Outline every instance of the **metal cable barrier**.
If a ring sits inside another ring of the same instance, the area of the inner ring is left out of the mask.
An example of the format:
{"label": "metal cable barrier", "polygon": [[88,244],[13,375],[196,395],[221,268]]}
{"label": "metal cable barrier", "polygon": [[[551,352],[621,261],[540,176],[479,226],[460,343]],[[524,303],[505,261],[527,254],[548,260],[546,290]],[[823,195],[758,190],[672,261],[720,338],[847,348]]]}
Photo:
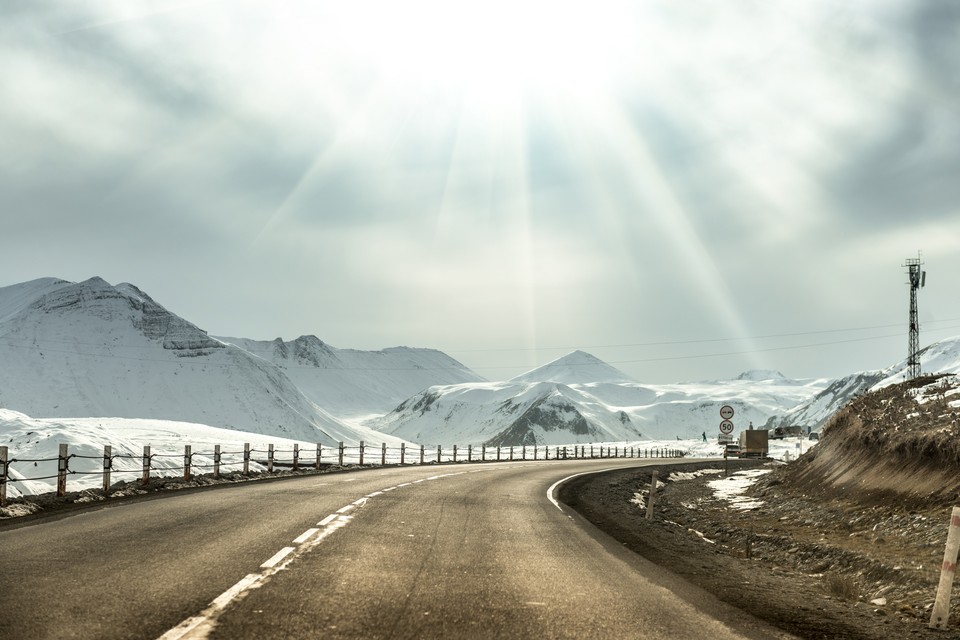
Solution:
{"label": "metal cable barrier", "polygon": [[[0,446],[0,508],[8,503],[8,488],[13,488],[21,497],[45,492],[32,490],[22,483],[56,480],[56,496],[66,497],[68,478],[103,477],[98,488],[83,481],[81,490],[98,492],[106,498],[115,490],[114,477],[120,475],[139,477],[138,484],[145,487],[155,480],[175,478],[188,482],[202,478],[216,480],[226,473],[249,477],[292,472],[314,473],[347,468],[392,465],[418,465],[612,458],[679,458],[687,454],[684,450],[662,447],[642,448],[638,446],[597,444],[543,445],[418,445],[390,447],[387,443],[369,444],[361,441],[355,446],[340,442],[333,447],[319,443],[283,449],[268,444],[266,449],[254,448],[245,442],[242,450],[223,451],[217,444],[212,451],[193,451],[191,445],[185,445],[182,452],[152,452],[149,445],[144,446],[142,454],[128,453],[113,453],[111,445],[104,445],[102,454],[70,453],[68,444],[60,444],[57,458],[11,458],[8,446]],[[22,470],[32,465],[38,475],[28,475]],[[88,453],[91,445],[77,445]]]}

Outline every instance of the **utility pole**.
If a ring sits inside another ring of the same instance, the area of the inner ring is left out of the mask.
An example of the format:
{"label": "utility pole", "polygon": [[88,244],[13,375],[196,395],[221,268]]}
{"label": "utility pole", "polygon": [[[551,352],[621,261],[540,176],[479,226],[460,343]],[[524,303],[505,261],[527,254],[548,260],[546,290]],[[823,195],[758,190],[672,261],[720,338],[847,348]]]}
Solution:
{"label": "utility pole", "polygon": [[918,251],[918,258],[906,260],[903,266],[907,268],[910,288],[909,329],[908,346],[908,353],[906,379],[914,379],[920,375],[919,344],[919,327],[917,303],[917,291],[925,285],[926,272],[921,270],[922,262]]}

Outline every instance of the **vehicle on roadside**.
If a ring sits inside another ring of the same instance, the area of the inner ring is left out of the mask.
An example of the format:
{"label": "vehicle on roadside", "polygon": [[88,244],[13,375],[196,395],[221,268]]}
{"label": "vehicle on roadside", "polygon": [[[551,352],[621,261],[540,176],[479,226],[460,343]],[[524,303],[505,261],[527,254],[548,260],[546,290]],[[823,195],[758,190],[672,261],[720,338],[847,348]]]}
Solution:
{"label": "vehicle on roadside", "polygon": [[812,441],[818,441],[820,437],[818,432],[812,432],[808,435],[808,439]]}
{"label": "vehicle on roadside", "polygon": [[724,458],[735,457],[740,457],[740,448],[738,444],[733,443],[729,443],[725,445],[724,452]]}
{"label": "vehicle on roadside", "polygon": [[739,457],[744,458],[766,458],[768,454],[768,431],[763,429],[745,430],[740,432],[739,441]]}
{"label": "vehicle on roadside", "polygon": [[803,435],[804,428],[800,426],[782,426],[776,427],[769,433],[769,439],[784,439],[788,437],[798,437]]}

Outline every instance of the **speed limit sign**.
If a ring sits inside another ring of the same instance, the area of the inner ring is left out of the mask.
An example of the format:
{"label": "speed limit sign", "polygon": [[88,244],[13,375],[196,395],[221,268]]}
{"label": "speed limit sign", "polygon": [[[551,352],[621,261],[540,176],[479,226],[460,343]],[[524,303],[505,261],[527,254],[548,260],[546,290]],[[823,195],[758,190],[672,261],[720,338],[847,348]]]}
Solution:
{"label": "speed limit sign", "polygon": [[729,420],[723,420],[719,426],[721,433],[728,435],[732,433],[734,429],[734,424]]}

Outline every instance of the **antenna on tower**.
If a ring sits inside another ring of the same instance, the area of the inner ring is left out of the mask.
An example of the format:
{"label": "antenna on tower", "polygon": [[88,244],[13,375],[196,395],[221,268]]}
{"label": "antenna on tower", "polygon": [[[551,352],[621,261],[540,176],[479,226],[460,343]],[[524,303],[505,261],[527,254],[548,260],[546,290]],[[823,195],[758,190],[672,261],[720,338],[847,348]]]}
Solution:
{"label": "antenna on tower", "polygon": [[925,286],[926,272],[921,270],[922,263],[919,250],[917,259],[906,259],[903,266],[907,268],[910,290],[909,328],[907,370],[906,377],[912,379],[920,376],[919,341],[919,329],[917,303],[917,293],[919,289]]}

